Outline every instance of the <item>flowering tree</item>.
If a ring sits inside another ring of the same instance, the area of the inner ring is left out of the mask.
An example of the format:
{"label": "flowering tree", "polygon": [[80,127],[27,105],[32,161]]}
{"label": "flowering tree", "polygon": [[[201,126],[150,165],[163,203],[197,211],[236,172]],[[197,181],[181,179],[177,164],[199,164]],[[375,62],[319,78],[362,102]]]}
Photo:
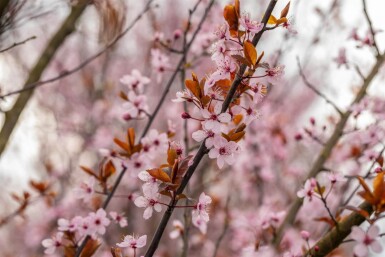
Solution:
{"label": "flowering tree", "polygon": [[[381,84],[385,54],[376,40],[382,33],[371,20],[365,0],[362,1],[362,18],[366,23],[350,29],[331,56],[326,56],[316,64],[314,54],[319,47],[324,48],[322,33],[323,27],[345,31],[344,24],[338,24],[342,1],[333,1],[326,7],[313,9],[324,23],[314,34],[301,30],[300,18],[293,24],[294,15],[309,12],[309,7],[287,1],[259,1],[254,8],[239,0],[223,4],[210,0],[198,0],[185,6],[176,1],[164,3],[151,0],[139,5],[119,0],[79,0],[59,2],[68,13],[55,13],[49,4],[43,2],[40,10],[47,10],[48,16],[35,10],[36,5],[22,1],[5,1],[0,4],[0,37],[17,38],[17,26],[23,27],[22,19],[31,19],[31,12],[44,16],[35,26],[42,30],[47,20],[58,23],[58,30],[42,37],[32,36],[0,48],[9,60],[23,63],[29,75],[17,75],[26,80],[20,90],[9,86],[2,88],[4,122],[0,134],[0,152],[5,163],[7,150],[12,157],[12,140],[24,148],[30,147],[31,141],[22,142],[13,134],[17,122],[36,121],[43,128],[33,136],[40,142],[34,174],[22,176],[28,183],[24,190],[12,189],[11,200],[4,196],[4,210],[0,216],[0,225],[5,241],[0,243],[4,255],[33,256],[47,255],[66,256],[200,256],[368,256],[370,252],[381,253],[381,219],[385,210],[384,143],[385,94]],[[36,40],[46,45],[32,63],[22,51]],[[326,75],[346,79],[332,98],[327,91]],[[31,99],[39,113],[19,120]],[[350,60],[349,54],[365,55],[365,61]],[[303,36],[310,44],[297,47]],[[94,31],[97,19],[99,31]],[[58,14],[64,17],[58,22]]]}

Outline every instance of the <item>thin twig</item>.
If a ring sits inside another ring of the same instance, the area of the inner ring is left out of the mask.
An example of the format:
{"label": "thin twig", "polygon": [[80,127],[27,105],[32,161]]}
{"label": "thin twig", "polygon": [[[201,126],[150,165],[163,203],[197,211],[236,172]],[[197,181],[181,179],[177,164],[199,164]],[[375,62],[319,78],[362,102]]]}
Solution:
{"label": "thin twig", "polygon": [[373,43],[373,47],[374,47],[376,51],[376,55],[379,56],[380,54],[380,52],[377,44],[375,39],[375,35],[376,33],[373,27],[373,25],[367,10],[366,1],[367,0],[362,0],[364,15],[365,13],[365,17],[369,26],[370,31],[372,36]]}
{"label": "thin twig", "polygon": [[297,55],[297,64],[299,69],[300,75],[304,82],[307,87],[308,87],[319,96],[324,99],[327,103],[331,104],[334,108],[339,114],[341,116],[343,115],[342,111],[338,108],[334,102],[330,100],[327,96],[320,91],[313,85],[308,81],[304,73],[300,63],[299,57]]}
{"label": "thin twig", "polygon": [[5,48],[5,49],[0,50],[0,53],[2,53],[11,49],[18,46],[23,44],[31,40],[36,39],[36,36],[32,36],[32,37],[26,39],[20,42],[16,42],[10,46]]}

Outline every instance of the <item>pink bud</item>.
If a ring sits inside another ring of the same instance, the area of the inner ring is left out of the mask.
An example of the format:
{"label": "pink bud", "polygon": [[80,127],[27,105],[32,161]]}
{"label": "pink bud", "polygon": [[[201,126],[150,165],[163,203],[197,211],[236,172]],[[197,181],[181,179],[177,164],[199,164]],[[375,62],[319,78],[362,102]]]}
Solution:
{"label": "pink bud", "polygon": [[310,233],[307,231],[304,230],[300,232],[302,238],[307,241],[307,239],[308,241],[310,237]]}
{"label": "pink bud", "polygon": [[299,141],[303,139],[302,134],[301,133],[297,133],[294,138],[295,138],[296,141]]}
{"label": "pink bud", "polygon": [[175,30],[173,34],[174,40],[176,40],[180,38],[182,34],[182,31],[180,29],[176,29],[178,30]]}
{"label": "pink bud", "polygon": [[186,112],[184,112],[184,114],[183,112],[181,116],[182,118],[183,119],[188,119],[192,117]]}
{"label": "pink bud", "polygon": [[377,167],[374,171],[376,173],[381,173],[383,171],[381,167]]}

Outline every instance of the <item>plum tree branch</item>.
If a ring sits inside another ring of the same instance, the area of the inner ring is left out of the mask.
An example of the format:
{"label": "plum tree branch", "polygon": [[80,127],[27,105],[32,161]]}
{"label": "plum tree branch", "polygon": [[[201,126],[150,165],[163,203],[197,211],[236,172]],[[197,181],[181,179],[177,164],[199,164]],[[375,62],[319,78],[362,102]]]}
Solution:
{"label": "plum tree branch", "polygon": [[[340,120],[336,125],[334,130],[331,136],[328,140],[310,169],[306,178],[307,179],[314,177],[321,171],[325,163],[330,156],[334,148],[337,144],[343,133],[344,128],[352,112],[350,109],[342,113]],[[283,235],[284,229],[289,225],[293,224],[294,221],[299,210],[302,205],[302,199],[296,198],[293,204],[289,210],[281,226],[278,228],[276,236],[273,241],[274,246],[278,249],[280,243]],[[359,103],[364,97],[368,88],[375,77],[377,75],[378,71],[383,64],[385,59],[385,54],[377,56],[376,62],[368,75],[364,80],[360,89],[355,98],[351,104],[351,106]]]}
{"label": "plum tree branch", "polygon": [[23,44],[31,40],[36,39],[36,36],[31,36],[33,37],[30,37],[24,40],[19,42],[15,42],[15,43],[5,48],[0,50],[0,54],[1,53],[5,52],[13,48]]}
{"label": "plum tree branch", "polygon": [[[156,250],[162,237],[164,231],[172,214],[176,204],[177,204],[178,200],[174,198],[170,200],[169,206],[163,215],[163,216],[153,237],[145,255],[145,257],[152,257]],[[191,166],[187,170],[178,189],[177,188],[176,195],[182,194],[184,190],[197,167],[200,162],[208,151],[205,145],[205,139],[201,144],[194,158]],[[224,102],[222,106],[222,112],[226,111],[230,105],[237,89],[241,82],[247,66],[243,64],[240,68],[238,73],[232,84]],[[278,0],[271,0],[269,4],[263,17],[262,22],[265,27],[270,16]],[[261,38],[264,31],[264,28],[260,32],[255,35],[252,41],[253,45],[256,46]]]}

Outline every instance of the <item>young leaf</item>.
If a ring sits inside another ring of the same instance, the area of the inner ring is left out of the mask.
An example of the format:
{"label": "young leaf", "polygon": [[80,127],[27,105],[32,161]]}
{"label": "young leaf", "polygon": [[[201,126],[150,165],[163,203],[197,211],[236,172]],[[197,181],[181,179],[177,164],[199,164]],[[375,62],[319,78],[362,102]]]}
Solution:
{"label": "young leaf", "polygon": [[287,5],[285,7],[281,12],[281,14],[280,18],[286,17],[289,11],[290,5],[290,0]]}
{"label": "young leaf", "polygon": [[254,66],[257,60],[257,52],[254,46],[251,42],[245,40],[243,48],[244,52],[244,53],[246,60]]}
{"label": "young leaf", "polygon": [[154,169],[147,170],[147,172],[153,177],[163,182],[170,183],[171,181],[171,180],[168,174],[161,169],[157,168]]}

